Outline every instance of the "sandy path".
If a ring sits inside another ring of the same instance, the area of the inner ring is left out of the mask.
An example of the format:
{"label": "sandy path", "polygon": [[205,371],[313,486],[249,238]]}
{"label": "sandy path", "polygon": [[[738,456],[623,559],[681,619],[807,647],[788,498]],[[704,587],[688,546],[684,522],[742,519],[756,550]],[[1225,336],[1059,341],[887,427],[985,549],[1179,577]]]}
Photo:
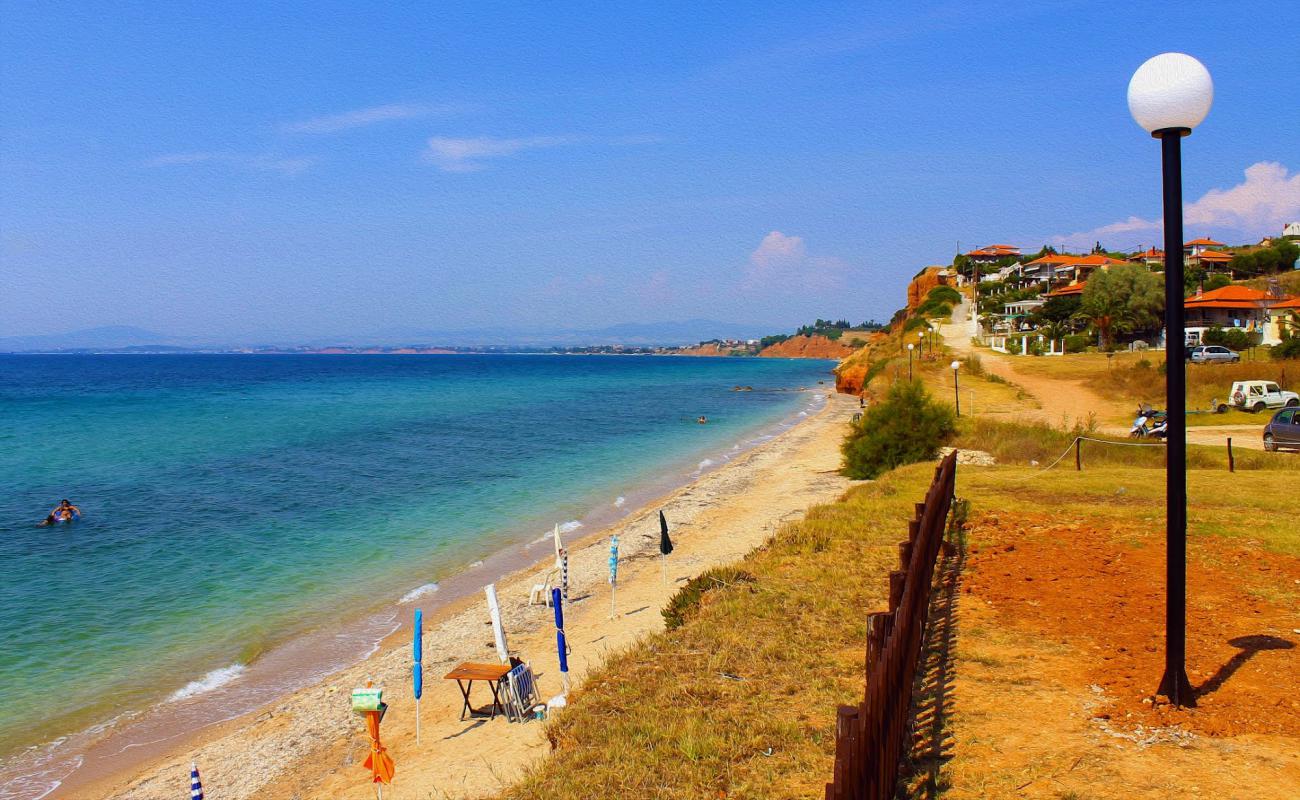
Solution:
{"label": "sandy path", "polygon": [[[383,686],[390,709],[383,725],[383,738],[397,764],[397,780],[383,795],[390,800],[479,797],[497,792],[544,756],[548,749],[542,724],[457,720],[462,700],[454,683],[440,679],[456,662],[495,662],[490,624],[482,597],[426,629],[421,745],[415,745],[408,627],[377,655],[189,745],[135,774],[60,793],[54,797],[172,800],[187,791],[190,760],[199,762],[208,796],[225,800],[336,800],[375,797],[361,765],[368,751],[360,721],[348,709],[348,691],[370,677]],[[824,412],[649,506],[571,550],[571,604],[566,610],[566,630],[572,650],[568,666],[575,686],[612,651],[626,647],[643,635],[662,629],[661,607],[679,583],[711,566],[733,562],[764,541],[783,522],[798,516],[810,505],[835,499],[851,483],[836,473],[845,421],[858,409],[855,399],[831,394]],[[497,583],[511,650],[532,664],[544,700],[560,692],[551,608],[526,605],[529,587],[550,569],[547,563]],[[618,533],[621,544],[617,618],[609,619],[608,532]],[[657,556],[659,508],[670,520],[677,549],[668,562],[668,586],[663,585]],[[487,688],[475,686],[475,704],[486,703]]]}
{"label": "sandy path", "polygon": [[943,326],[940,331],[946,345],[959,355],[977,354],[985,370],[1019,386],[1039,403],[1039,408],[1025,408],[1021,414],[1024,419],[1041,421],[1059,426],[1064,418],[1070,424],[1079,421],[1087,422],[1090,415],[1096,415],[1102,433],[1127,435],[1128,427],[1104,423],[1104,418],[1112,413],[1114,404],[1104,398],[1082,382],[1058,379],[1017,369],[1017,359],[1034,357],[1005,355],[987,348],[976,348],[971,342],[965,320],[970,301],[966,300],[954,311],[953,324]]}

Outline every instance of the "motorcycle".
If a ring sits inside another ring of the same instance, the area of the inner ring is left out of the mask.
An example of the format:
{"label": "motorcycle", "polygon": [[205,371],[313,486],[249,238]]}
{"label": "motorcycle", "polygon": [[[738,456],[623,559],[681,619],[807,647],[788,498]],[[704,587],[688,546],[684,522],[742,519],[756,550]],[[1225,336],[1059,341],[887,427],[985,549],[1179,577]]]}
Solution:
{"label": "motorcycle", "polygon": [[1131,438],[1152,438],[1163,439],[1167,436],[1168,426],[1167,413],[1144,406],[1138,410],[1138,414],[1129,433]]}

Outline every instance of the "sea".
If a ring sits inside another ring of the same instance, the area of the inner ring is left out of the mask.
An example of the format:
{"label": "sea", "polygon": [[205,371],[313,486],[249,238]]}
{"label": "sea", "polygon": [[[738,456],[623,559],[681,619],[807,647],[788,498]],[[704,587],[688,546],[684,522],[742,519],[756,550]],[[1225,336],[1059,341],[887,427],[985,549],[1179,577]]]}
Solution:
{"label": "sea", "polygon": [[[435,603],[449,586],[478,587],[525,560],[544,557],[554,524],[578,538],[781,432],[825,403],[833,361],[783,359],[528,355],[0,355],[0,800],[37,800],[67,781],[115,731],[137,730],[120,747],[158,748],[177,736],[249,711],[367,655],[398,625],[402,609]],[[38,528],[38,523],[65,497],[82,510],[80,521]]]}

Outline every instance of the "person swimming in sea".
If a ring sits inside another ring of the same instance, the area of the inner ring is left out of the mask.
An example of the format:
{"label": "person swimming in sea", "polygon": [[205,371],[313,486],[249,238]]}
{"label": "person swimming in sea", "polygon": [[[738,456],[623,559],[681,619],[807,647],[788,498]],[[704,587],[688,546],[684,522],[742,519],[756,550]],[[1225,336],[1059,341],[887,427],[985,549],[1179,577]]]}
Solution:
{"label": "person swimming in sea", "polygon": [[697,419],[697,424],[707,424],[708,421],[706,416],[702,415]]}
{"label": "person swimming in sea", "polygon": [[81,514],[81,510],[76,506],[71,503],[69,499],[64,498],[59,505],[52,509],[40,526],[47,526],[62,523],[71,522],[80,518]]}

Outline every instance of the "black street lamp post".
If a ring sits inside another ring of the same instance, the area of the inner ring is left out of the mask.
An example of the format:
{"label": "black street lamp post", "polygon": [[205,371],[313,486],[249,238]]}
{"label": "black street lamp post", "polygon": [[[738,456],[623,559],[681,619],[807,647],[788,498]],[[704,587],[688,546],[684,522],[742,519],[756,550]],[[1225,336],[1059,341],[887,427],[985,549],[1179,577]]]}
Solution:
{"label": "black street lamp post", "polygon": [[912,362],[914,347],[912,343],[907,343],[907,349],[909,357],[909,382],[913,380],[913,369]]}
{"label": "black street lamp post", "polygon": [[1167,437],[1167,469],[1166,648],[1165,669],[1157,691],[1176,706],[1195,706],[1195,697],[1186,673],[1186,539],[1187,517],[1186,484],[1186,387],[1181,162],[1181,141],[1208,113],[1213,97],[1213,85],[1207,69],[1195,59],[1182,53],[1165,53],[1149,59],[1135,73],[1128,88],[1128,104],[1134,119],[1154,137],[1161,140],[1165,262],[1165,318],[1168,432]]}
{"label": "black street lamp post", "polygon": [[951,368],[953,372],[954,382],[954,392],[956,415],[959,419],[961,415],[960,406],[960,397],[958,375],[960,365],[959,361],[955,360],[951,362]]}

